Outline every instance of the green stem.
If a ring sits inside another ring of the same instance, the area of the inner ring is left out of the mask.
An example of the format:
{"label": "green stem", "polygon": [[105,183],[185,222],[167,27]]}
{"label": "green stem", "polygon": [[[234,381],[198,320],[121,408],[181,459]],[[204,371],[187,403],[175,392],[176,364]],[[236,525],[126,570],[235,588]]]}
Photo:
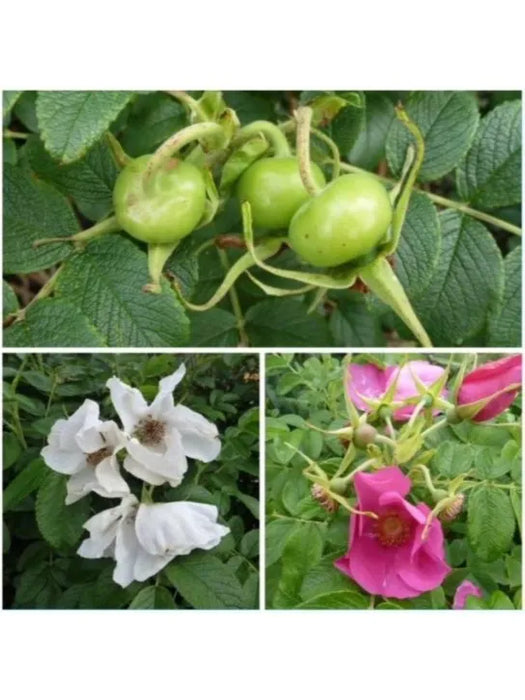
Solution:
{"label": "green stem", "polygon": [[25,307],[7,316],[4,320],[3,327],[7,327],[13,323],[23,321],[26,315],[28,309],[38,301],[49,297],[54,290],[59,275],[63,268],[62,264]]}
{"label": "green stem", "polygon": [[29,133],[15,132],[8,129],[7,129],[3,131],[3,136],[4,138],[8,138],[22,140],[26,140],[30,135]]}
{"label": "green stem", "polygon": [[121,168],[123,168],[133,160],[131,157],[126,154],[120,143],[116,138],[111,132],[106,132],[106,138],[113,157],[117,165]]}
{"label": "green stem", "polygon": [[155,172],[161,168],[182,148],[193,141],[211,137],[220,137],[223,141],[225,137],[223,129],[220,125],[213,122],[202,122],[187,127],[177,132],[163,143],[155,152],[151,157],[144,172],[143,179],[144,188],[147,189],[152,177]]}
{"label": "green stem", "polygon": [[[513,234],[518,236],[522,236],[522,229],[506,221],[474,209],[463,203],[440,196],[417,187],[414,187],[413,191],[420,192],[425,195],[436,204],[445,208],[453,209]],[[394,184],[395,180],[371,172],[365,169],[345,163],[341,163],[341,170],[348,172],[362,172],[367,173],[384,182]],[[333,163],[333,158],[327,162]]]}
{"label": "green stem", "polygon": [[[245,347],[249,345],[249,340],[245,328],[245,322],[239,298],[234,284],[232,284],[229,290],[229,296],[232,307],[237,323],[237,327],[239,334],[241,346]],[[225,250],[218,248],[217,251],[222,265],[226,273],[230,271],[229,261]]]}
{"label": "green stem", "polygon": [[[27,445],[24,434],[20,418],[18,403],[15,399],[12,413],[16,430],[17,436],[24,449],[27,449]],[[31,355],[24,355],[19,368],[11,384],[11,390],[16,398],[16,391],[26,365]]]}
{"label": "green stem", "polygon": [[241,128],[233,141],[232,146],[234,148],[239,146],[253,137],[262,135],[268,139],[272,147],[276,157],[289,157],[291,154],[291,150],[286,138],[277,126],[268,121],[259,120]]}
{"label": "green stem", "polygon": [[144,292],[159,294],[161,293],[161,284],[162,272],[167,261],[180,242],[180,239],[174,243],[166,244],[148,244],[148,268],[151,282],[142,287]]}
{"label": "green stem", "polygon": [[189,109],[191,115],[196,117],[201,122],[207,121],[208,117],[205,111],[198,102],[198,101],[183,91],[165,91],[170,95],[176,99]]}
{"label": "green stem", "polygon": [[297,123],[296,142],[296,151],[299,163],[299,169],[301,178],[304,186],[310,195],[314,196],[322,190],[317,184],[314,179],[311,166],[310,155],[310,137],[311,121],[313,112],[311,108],[306,106],[302,106],[297,109],[296,116]]}
{"label": "green stem", "polygon": [[332,172],[331,179],[334,180],[340,175],[341,165],[340,155],[339,150],[337,146],[334,141],[330,138],[323,132],[315,128],[311,128],[310,130],[312,134],[322,141],[328,145],[332,153],[333,158],[332,165]]}
{"label": "green stem", "polygon": [[421,437],[425,438],[426,437],[431,433],[436,430],[447,425],[449,419],[445,418],[431,426],[431,427],[427,429],[421,433]]}
{"label": "green stem", "polygon": [[118,232],[122,229],[115,216],[112,216],[99,222],[91,227],[68,237],[63,237],[49,238],[36,240],[33,244],[34,248],[51,243],[64,243],[68,242],[73,243],[84,243],[92,239],[101,235]]}

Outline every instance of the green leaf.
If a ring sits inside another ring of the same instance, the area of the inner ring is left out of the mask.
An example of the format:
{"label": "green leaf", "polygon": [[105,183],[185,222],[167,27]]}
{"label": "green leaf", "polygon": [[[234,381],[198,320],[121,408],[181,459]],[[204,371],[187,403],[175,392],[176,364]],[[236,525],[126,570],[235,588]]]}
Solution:
{"label": "green leaf", "polygon": [[367,598],[363,595],[354,591],[342,591],[326,592],[296,606],[299,609],[367,609],[369,605]]}
{"label": "green leaf", "polygon": [[165,569],[165,573],[170,581],[177,589],[184,599],[196,609],[237,609],[246,607],[242,586],[232,571],[216,557],[211,554],[198,552],[184,557],[179,557]]}
{"label": "green leaf", "polygon": [[289,520],[276,520],[269,522],[266,527],[265,562],[267,567],[271,566],[281,558],[285,546],[290,535],[296,531],[300,526],[297,521],[291,519]]}
{"label": "green leaf", "polygon": [[16,146],[14,140],[7,138],[3,138],[3,148],[2,157],[3,163],[7,163],[12,165],[16,165],[18,157]]}
{"label": "green leaf", "polygon": [[189,316],[191,323],[191,340],[190,345],[198,347],[231,347],[237,345],[239,338],[237,327],[237,321],[234,315],[230,312],[220,308],[214,308],[204,312],[190,312]]}
{"label": "green leaf", "polygon": [[488,602],[488,609],[505,610],[514,610],[515,608],[512,602],[509,597],[500,591],[494,591],[491,596]]}
{"label": "green leaf", "polygon": [[304,523],[294,532],[288,538],[282,554],[282,568],[281,575],[273,602],[273,608],[287,608],[294,607],[300,603],[300,591],[303,580],[307,571],[318,563],[321,558],[323,547],[323,538],[317,524],[311,523]]}
{"label": "green leaf", "polygon": [[[411,120],[415,122],[423,134],[425,145],[425,157],[417,179],[422,182],[426,182],[438,179],[450,172],[463,158],[471,144],[478,125],[479,116],[476,100],[473,94],[468,92],[447,92],[429,91],[414,93],[407,102],[405,108]],[[402,123],[396,120],[392,125],[387,139],[386,150],[389,167],[396,176],[400,174],[405,160],[407,148],[414,139]]]}
{"label": "green leaf", "polygon": [[118,174],[118,170],[106,141],[102,140],[89,149],[83,158],[68,166],[56,161],[49,155],[41,141],[36,137],[30,137],[27,142],[25,152],[31,167],[38,177],[54,186],[63,194],[73,198],[82,214],[94,222],[101,219],[111,212],[113,208],[113,187]]}
{"label": "green leaf", "polygon": [[17,475],[6,487],[3,494],[3,508],[4,512],[11,510],[21,503],[25,498],[39,488],[48,472],[43,460],[39,458],[33,460],[18,473]]}
{"label": "green leaf", "polygon": [[429,285],[438,262],[441,245],[441,232],[440,221],[435,207],[426,195],[414,193],[411,197],[409,206],[402,230],[394,264],[396,273],[409,298],[413,300],[423,293]]}
{"label": "green leaf", "polygon": [[135,597],[129,605],[129,609],[144,609],[148,610],[157,609],[175,609],[176,607],[172,596],[168,590],[161,586],[149,586],[142,589]]}
{"label": "green leaf", "polygon": [[504,259],[504,284],[503,295],[500,303],[489,316],[489,333],[487,345],[498,347],[517,347],[521,345],[522,331],[521,324],[522,276],[522,248],[520,244],[510,252]]}
{"label": "green leaf", "polygon": [[13,91],[7,90],[2,92],[3,114],[3,119],[13,107],[22,93],[22,91]]}
{"label": "green leaf", "polygon": [[465,474],[470,470],[474,456],[474,452],[471,444],[462,444],[452,441],[446,441],[440,443],[435,454],[432,459],[432,467],[438,471],[441,475],[451,479],[461,474]]}
{"label": "green leaf", "polygon": [[500,555],[509,550],[512,541],[515,525],[514,515],[508,494],[497,488],[489,486],[481,486],[472,491],[468,500],[468,519],[467,534],[470,545],[480,559],[489,562],[497,559]]}
{"label": "green leaf", "polygon": [[252,345],[265,347],[278,346],[330,346],[332,342],[327,326],[323,318],[317,314],[307,315],[307,307],[298,301],[289,299],[285,300],[271,299],[259,303],[251,307],[246,314],[246,328]]}
{"label": "green leaf", "polygon": [[521,537],[522,531],[522,501],[520,493],[517,489],[510,490],[510,499],[514,514],[515,515]]}
{"label": "green leaf", "polygon": [[[151,346],[183,346],[188,338],[189,324],[181,304],[166,282],[162,283],[162,294],[148,294],[141,290],[148,280],[147,256],[125,236],[111,234],[91,242],[82,253],[74,256],[66,264],[57,282],[57,295],[65,298],[75,306],[110,346],[146,347]],[[76,345],[78,340],[71,335],[68,345]]]}
{"label": "green leaf", "polygon": [[349,154],[348,159],[352,164],[373,172],[385,155],[385,147],[387,135],[394,118],[394,107],[392,101],[385,94],[370,92],[366,94],[366,103],[363,126]]}
{"label": "green leaf", "polygon": [[157,92],[138,96],[131,106],[129,117],[121,141],[124,150],[133,157],[151,153],[164,141],[186,125],[185,111],[181,104],[176,100],[168,95]]}
{"label": "green leaf", "polygon": [[71,505],[65,505],[67,477],[52,472],[47,475],[38,492],[35,511],[37,523],[40,531],[47,542],[57,549],[74,547],[82,537],[83,531],[83,525],[90,517],[89,499],[83,499]]}
{"label": "green leaf", "polygon": [[13,290],[8,283],[3,280],[3,317],[15,312],[19,309],[19,305],[17,297]]}
{"label": "green leaf", "polygon": [[45,146],[53,157],[65,163],[70,163],[80,158],[104,133],[133,96],[133,92],[121,91],[42,91],[38,93],[36,107],[39,126]]}
{"label": "green leaf", "polygon": [[32,247],[35,240],[48,237],[68,237],[78,232],[78,224],[68,201],[51,186],[38,180],[19,168],[6,164],[4,168],[3,256],[4,273],[27,273],[48,268],[62,260],[71,253],[71,245],[59,243],[48,244],[37,248]]}
{"label": "green leaf", "polygon": [[503,263],[500,251],[489,231],[480,223],[453,211],[441,214],[442,248],[435,272],[427,289],[421,298],[412,299],[415,309],[424,327],[428,329],[435,345],[459,345],[480,331],[486,323],[488,315],[500,301],[503,284]]}
{"label": "green leaf", "polygon": [[[17,438],[13,433],[7,432],[3,432],[2,438],[3,470],[8,469],[15,464],[22,453],[22,446]],[[5,493],[4,495],[4,506],[5,504]]]}
{"label": "green leaf", "polygon": [[23,321],[12,324],[4,332],[4,347],[40,347],[73,346],[98,347],[106,344],[106,339],[91,323],[75,305],[63,299],[46,299],[37,302],[29,308]]}
{"label": "green leaf", "polygon": [[375,316],[371,314],[363,294],[349,290],[334,291],[330,291],[330,299],[336,302],[336,306],[330,315],[329,327],[334,339],[334,345],[344,347],[376,347],[384,345],[384,339],[379,322]]}
{"label": "green leaf", "polygon": [[259,136],[249,140],[234,152],[228,159],[223,166],[219,188],[219,192],[223,194],[227,193],[245,170],[268,150],[269,144],[263,136]]}
{"label": "green leaf", "polygon": [[329,134],[336,144],[342,154],[348,154],[355,143],[363,126],[365,115],[365,98],[363,93],[355,95],[358,97],[354,104],[350,104],[339,111],[331,123],[327,130]]}
{"label": "green leaf", "polygon": [[[324,556],[319,563],[311,568],[304,577],[300,591],[301,598],[305,601],[315,598],[323,594],[336,591],[359,592],[359,590],[355,583],[336,568],[334,564],[339,555],[332,553]],[[346,536],[348,539],[348,524],[346,524]]]}
{"label": "green leaf", "polygon": [[521,202],[522,185],[521,180],[521,140],[522,136],[521,113],[521,99],[500,104],[482,119],[471,149],[459,166],[457,172],[457,185],[461,197],[473,205],[488,209],[501,207]]}

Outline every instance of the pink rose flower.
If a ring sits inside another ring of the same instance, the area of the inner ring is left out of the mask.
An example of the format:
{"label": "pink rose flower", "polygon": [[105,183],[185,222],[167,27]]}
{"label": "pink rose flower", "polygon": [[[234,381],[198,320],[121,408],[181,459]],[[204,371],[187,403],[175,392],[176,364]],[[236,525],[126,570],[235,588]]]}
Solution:
{"label": "pink rose flower", "polygon": [[464,609],[465,607],[468,596],[474,596],[480,598],[483,596],[481,589],[470,581],[466,579],[457,588],[454,596],[453,609]]}
{"label": "pink rose flower", "polygon": [[[362,397],[380,400],[398,377],[393,401],[398,402],[417,397],[420,395],[412,375],[416,376],[425,386],[429,387],[444,375],[445,370],[428,362],[417,360],[406,363],[403,367],[391,366],[381,369],[372,364],[361,365],[357,364],[349,364],[347,371],[347,387],[351,400],[358,409],[369,412],[372,410]],[[407,421],[413,413],[416,403],[395,410],[393,414],[394,419],[400,421]],[[441,396],[446,396],[446,390],[442,389]],[[435,410],[434,416],[440,411]]]}
{"label": "pink rose flower", "polygon": [[458,407],[469,404],[494,396],[472,419],[476,422],[481,422],[494,418],[508,408],[517,396],[519,388],[506,389],[514,385],[521,385],[522,379],[522,360],[521,355],[514,355],[484,364],[474,370],[465,377],[459,390],[457,400]]}
{"label": "pink rose flower", "polygon": [[434,518],[424,541],[422,535],[430,509],[426,504],[413,505],[404,499],[411,489],[411,482],[397,466],[391,466],[374,473],[357,473],[355,479],[355,486],[358,497],[357,509],[378,514],[377,520],[365,515],[352,515],[350,522],[350,543],[348,553],[336,561],[335,565],[339,570],[353,579],[368,593],[399,599],[416,597],[425,592],[439,587],[450,570],[444,559],[443,533],[440,521]]}

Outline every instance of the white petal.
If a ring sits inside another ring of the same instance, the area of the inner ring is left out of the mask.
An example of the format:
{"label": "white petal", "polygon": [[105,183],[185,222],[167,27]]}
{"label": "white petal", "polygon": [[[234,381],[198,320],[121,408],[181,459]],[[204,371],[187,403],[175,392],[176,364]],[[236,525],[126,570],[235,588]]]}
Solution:
{"label": "white petal", "polygon": [[180,501],[182,502],[151,504],[140,504],[136,516],[136,531],[138,539],[145,550],[154,555],[184,555],[196,548],[208,550],[216,546],[225,535],[229,532],[229,528],[217,523],[218,512],[216,507],[211,505]]}
{"label": "white petal", "polygon": [[122,520],[119,524],[117,531],[115,542],[115,557],[117,564],[113,573],[113,580],[122,587],[127,587],[134,579],[134,567],[140,545],[135,533],[135,526],[133,517],[129,517]]}
{"label": "white petal", "polygon": [[182,439],[182,443],[186,456],[205,462],[209,462],[214,460],[220,454],[221,445],[218,435],[217,427],[200,414],[179,403],[166,417],[168,423],[174,427],[180,432]]}
{"label": "white petal", "polygon": [[170,431],[166,437],[163,451],[159,452],[151,448],[141,444],[137,439],[133,438],[127,440],[127,449],[130,456],[137,462],[142,465],[150,472],[164,478],[162,483],[166,481],[180,483],[188,467],[186,458],[183,450],[180,436],[174,431]]}
{"label": "white petal", "polygon": [[127,456],[124,461],[123,466],[127,471],[137,478],[149,484],[156,486],[160,485],[166,482],[165,478],[154,473],[149,470],[142,464],[134,459],[133,457]]}
{"label": "white petal", "polygon": [[185,364],[181,364],[180,366],[172,375],[165,377],[159,381],[159,392],[150,406],[150,410],[153,416],[158,417],[162,417],[168,410],[172,409],[174,404],[173,399],[173,392],[176,387],[182,380],[186,372]]}
{"label": "white petal", "polygon": [[130,493],[129,486],[120,474],[118,461],[115,456],[111,456],[102,460],[96,467],[94,471],[97,482],[102,488],[104,492],[99,494],[105,497],[122,497]]}
{"label": "white petal", "polygon": [[121,504],[112,508],[103,511],[97,514],[84,523],[83,527],[89,531],[90,537],[83,542],[77,552],[81,556],[88,558],[96,558],[108,556],[117,533],[119,523],[122,518],[133,512],[138,502],[135,496],[131,495],[122,499]]}
{"label": "white petal", "polygon": [[135,580],[142,582],[159,572],[163,568],[175,557],[171,554],[161,555],[153,555],[149,553],[141,547],[140,547],[137,553],[133,574]]}
{"label": "white petal", "polygon": [[124,448],[126,443],[126,437],[114,421],[103,421],[101,424],[99,429],[105,441],[105,446],[112,448],[116,452],[122,448]]}
{"label": "white petal", "polygon": [[147,414],[148,407],[147,403],[139,390],[131,387],[122,382],[116,377],[111,377],[105,385],[109,388],[112,402],[121,420],[125,431],[131,433],[141,418]]}
{"label": "white petal", "polygon": [[49,445],[42,449],[41,455],[47,465],[53,470],[63,474],[72,475],[86,467],[86,455],[78,448],[75,450],[65,450]]}
{"label": "white petal", "polygon": [[105,443],[100,431],[101,421],[99,425],[86,427],[78,432],[75,437],[76,443],[81,451],[86,454],[95,452],[105,447]]}
{"label": "white petal", "polygon": [[74,503],[81,499],[97,487],[98,483],[92,467],[87,467],[72,475],[68,481],[66,486],[67,492],[65,504],[69,505]]}

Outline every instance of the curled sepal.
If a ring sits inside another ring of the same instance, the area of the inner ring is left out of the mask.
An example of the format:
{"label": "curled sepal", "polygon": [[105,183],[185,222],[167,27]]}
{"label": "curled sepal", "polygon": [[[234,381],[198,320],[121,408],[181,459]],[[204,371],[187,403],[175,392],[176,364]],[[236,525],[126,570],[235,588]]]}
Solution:
{"label": "curled sepal", "polygon": [[[265,264],[258,254],[257,250],[254,245],[253,230],[251,208],[249,202],[243,202],[242,207],[243,229],[245,241],[248,249],[252,254],[257,265],[261,268],[279,277],[290,279],[309,285],[330,289],[346,289],[354,284],[356,279],[356,269],[345,266],[336,269],[330,274],[311,273],[282,269]],[[278,239],[282,241],[286,239]]]}
{"label": "curled sepal", "polygon": [[148,244],[148,267],[150,278],[150,282],[143,287],[144,292],[161,294],[161,284],[162,272],[167,261],[177,246],[180,241],[174,243],[164,244]]}
{"label": "curled sepal", "polygon": [[275,296],[279,297],[297,295],[307,293],[314,288],[310,285],[306,285],[296,288],[289,289],[272,286],[264,283],[258,279],[247,270],[246,274],[253,283],[261,289],[269,296]]}
{"label": "curled sepal", "polygon": [[424,158],[425,150],[424,140],[420,130],[414,122],[412,122],[402,107],[396,106],[396,117],[406,126],[414,138],[415,144],[408,147],[403,170],[399,182],[390,193],[391,200],[393,207],[393,213],[389,240],[382,249],[382,254],[387,255],[393,254],[397,248],[407,211],[412,190],[415,183]]}
{"label": "curled sepal", "polygon": [[401,284],[387,260],[383,257],[379,257],[372,263],[360,269],[359,275],[363,281],[377,297],[389,306],[403,321],[419,341],[423,347],[433,347],[430,339],[415,313]]}
{"label": "curled sepal", "polygon": [[210,170],[206,169],[202,171],[202,173],[204,179],[206,191],[206,201],[203,215],[196,228],[202,228],[212,221],[215,217],[221,203],[217,189],[212,175]]}
{"label": "curled sepal", "polygon": [[[214,294],[207,303],[198,305],[190,302],[184,298],[178,285],[174,282],[174,288],[181,301],[185,307],[193,311],[205,311],[210,309],[216,305],[229,291],[238,278],[251,267],[256,264],[254,257],[251,252],[247,252],[236,261],[229,270],[223,281]],[[256,248],[257,256],[262,259],[273,256],[279,249],[282,241],[283,240],[279,238],[272,238],[262,241]]]}
{"label": "curled sepal", "polygon": [[269,148],[269,143],[263,135],[259,134],[248,140],[237,149],[231,155],[223,166],[219,189],[221,194],[227,193],[242,174],[249,166],[265,154]]}

